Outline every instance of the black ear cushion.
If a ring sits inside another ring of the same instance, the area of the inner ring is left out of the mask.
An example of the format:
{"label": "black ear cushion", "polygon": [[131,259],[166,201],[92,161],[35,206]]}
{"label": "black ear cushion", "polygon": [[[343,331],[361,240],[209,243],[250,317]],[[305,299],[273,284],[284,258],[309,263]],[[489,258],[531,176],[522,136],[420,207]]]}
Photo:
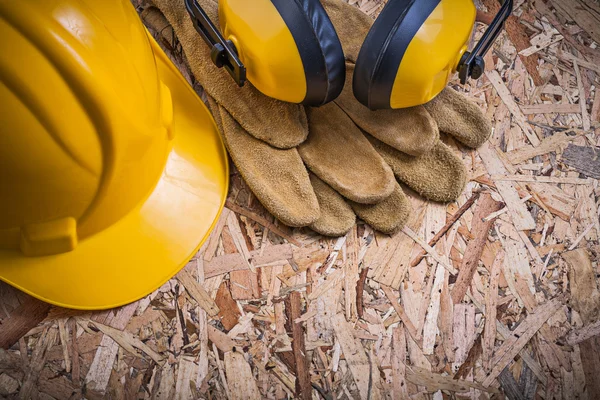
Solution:
{"label": "black ear cushion", "polygon": [[345,80],[345,61],[342,47],[334,27],[319,0],[271,0],[291,32],[299,51],[307,81],[307,91],[306,96],[302,103],[311,106],[320,106],[337,98],[342,91]]}
{"label": "black ear cushion", "polygon": [[373,110],[390,108],[390,100],[393,86],[400,64],[408,46],[419,29],[440,2],[442,0],[389,0],[370,30],[359,52],[353,77],[353,91],[356,98],[364,105]]}

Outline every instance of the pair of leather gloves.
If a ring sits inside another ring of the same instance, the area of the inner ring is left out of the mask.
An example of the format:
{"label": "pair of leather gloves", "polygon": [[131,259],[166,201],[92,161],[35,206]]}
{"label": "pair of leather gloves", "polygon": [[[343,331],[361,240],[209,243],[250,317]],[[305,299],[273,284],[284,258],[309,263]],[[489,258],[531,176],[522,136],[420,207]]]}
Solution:
{"label": "pair of leather gloves", "polygon": [[[376,230],[390,234],[402,228],[411,213],[410,204],[398,182],[403,183],[427,199],[440,202],[455,201],[465,187],[466,172],[462,161],[440,139],[440,132],[450,135],[468,147],[477,148],[490,136],[491,126],[479,108],[451,88],[447,88],[426,105],[404,109],[371,111],[356,100],[352,92],[352,80],[355,60],[373,21],[359,10],[340,0],[322,0],[342,44],[346,59],[346,81],[343,92],[335,101],[318,108],[310,108],[273,99],[262,94],[249,83],[240,89],[225,71],[217,69],[211,62],[209,50],[194,28],[182,0],[151,0],[159,10],[147,10],[143,19],[163,34],[170,24],[181,45],[193,74],[209,96],[209,104],[232,160],[254,194],[269,211],[284,224],[294,227],[309,227],[322,235],[335,236],[343,235],[353,227],[357,215]],[[218,21],[217,0],[198,0],[213,21]]]}

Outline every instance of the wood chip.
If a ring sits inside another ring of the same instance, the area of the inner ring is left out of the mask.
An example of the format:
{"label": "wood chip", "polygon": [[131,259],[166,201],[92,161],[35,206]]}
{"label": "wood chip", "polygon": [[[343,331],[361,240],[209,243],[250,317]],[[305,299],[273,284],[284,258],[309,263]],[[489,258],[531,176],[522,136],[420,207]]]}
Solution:
{"label": "wood chip", "polygon": [[[434,246],[462,216],[474,203],[479,197],[479,193],[475,193],[458,209],[446,223],[434,236],[428,243],[430,247]],[[418,255],[411,261],[410,266],[414,267],[419,264],[427,253],[424,249],[419,251]]]}
{"label": "wood chip", "polygon": [[255,267],[251,261],[250,251],[247,244],[236,215],[233,213],[229,213],[227,220],[227,225],[235,246],[238,251],[243,257],[244,261],[248,267],[252,272],[256,273]]}
{"label": "wood chip", "polygon": [[551,0],[552,5],[560,12],[569,17],[574,21],[582,28],[588,32],[597,43],[600,43],[600,31],[597,27],[600,26],[600,17],[598,14],[598,6],[591,5],[581,0],[572,0],[566,3],[559,0]]}
{"label": "wood chip", "polygon": [[518,125],[534,147],[540,146],[540,141],[534,129],[529,124],[525,116],[513,98],[510,92],[502,80],[498,72],[494,70],[492,71],[486,71],[486,75],[498,93],[498,94],[510,112],[516,124]]}
{"label": "wood chip", "polygon": [[19,381],[11,377],[5,373],[1,373],[0,376],[0,396],[8,396],[16,393],[19,388]]}
{"label": "wood chip", "polygon": [[237,351],[231,351],[224,354],[224,362],[227,378],[229,397],[232,400],[258,400],[262,398],[253,376],[250,366],[242,354]]}
{"label": "wood chip", "polygon": [[184,268],[178,273],[177,278],[185,288],[190,295],[197,303],[204,310],[211,316],[215,316],[219,314],[219,308],[214,301],[198,281],[192,277],[192,275]]}
{"label": "wood chip", "polygon": [[572,296],[572,305],[575,310],[580,313],[584,323],[589,323],[595,320],[600,313],[600,293],[596,281],[596,273],[586,250],[583,248],[563,253],[562,256],[570,267],[569,274],[570,279]]}
{"label": "wood chip", "polygon": [[521,110],[525,115],[538,114],[577,114],[581,112],[581,106],[578,104],[569,104],[557,103],[555,104],[534,104],[528,105],[524,104],[520,106]]}
{"label": "wood chip", "polygon": [[204,260],[209,261],[214,257],[217,248],[219,244],[219,240],[223,230],[227,222],[229,215],[232,212],[228,209],[224,208],[218,221],[214,229],[211,233],[205,247],[204,252]]}
{"label": "wood chip", "polygon": [[136,350],[140,350],[158,364],[162,364],[163,360],[161,356],[148,346],[128,332],[119,330],[93,321],[89,321],[89,324],[93,326],[111,338],[124,349],[131,353],[131,354],[139,357],[140,355]]}
{"label": "wood chip", "polygon": [[575,198],[569,195],[555,185],[551,185],[543,183],[534,183],[527,185],[532,189],[531,191],[536,201],[541,207],[546,209],[551,213],[566,221],[569,221],[574,211],[576,204]]}
{"label": "wood chip", "polygon": [[585,91],[582,80],[581,74],[578,63],[575,59],[573,62],[573,66],[576,74],[579,93],[580,98],[579,99],[579,103],[581,111],[581,115],[583,122],[583,128],[585,131],[589,131],[591,127],[590,119],[588,114],[586,100]]}
{"label": "wood chip", "polygon": [[227,199],[226,203],[226,207],[230,210],[250,218],[281,237],[286,239],[289,242],[299,247],[302,245],[296,240],[282,230],[266,219],[262,217],[251,211],[237,205]]}
{"label": "wood chip", "polygon": [[57,329],[48,326],[45,329],[36,345],[31,357],[31,362],[24,378],[22,386],[19,392],[19,399],[29,399],[33,397],[37,397],[37,382],[40,374],[44,366],[46,358],[48,354],[48,350],[53,346],[58,335]]}
{"label": "wood chip", "polygon": [[[566,145],[570,141],[571,141],[578,136],[570,136],[563,132],[559,132],[542,140],[538,146],[534,147],[529,145],[518,148],[508,153],[507,152],[507,157],[511,162],[513,164],[519,164],[534,157],[555,151]],[[493,174],[500,173],[502,172],[491,172]]]}
{"label": "wood chip", "polygon": [[454,308],[453,331],[454,336],[455,356],[454,362],[455,366],[459,366],[465,362],[476,338],[475,335],[475,307],[471,304],[455,304]]}
{"label": "wood chip", "polygon": [[358,280],[356,286],[356,297],[357,315],[359,318],[363,318],[364,308],[364,285],[367,278],[367,275],[369,271],[367,268],[363,268],[360,272]]}
{"label": "wood chip", "polygon": [[484,217],[500,209],[502,204],[496,201],[489,194],[485,193],[480,198],[474,216],[473,224],[471,230],[474,235],[474,239],[470,240],[467,246],[459,272],[456,283],[451,292],[451,294],[454,304],[460,303],[463,299],[470,285],[482,254],[487,239],[488,233],[492,225],[494,220],[484,221]]}
{"label": "wood chip", "polygon": [[487,371],[491,369],[491,358],[494,348],[496,336],[496,322],[498,298],[498,284],[504,260],[505,254],[503,251],[499,251],[494,260],[490,273],[489,286],[485,296],[485,305],[486,309],[484,333],[482,343],[482,351],[483,363]]}
{"label": "wood chip", "polygon": [[510,338],[508,338],[498,350],[492,360],[493,369],[487,374],[483,380],[483,385],[489,387],[498,376],[502,370],[506,367],[542,326],[559,308],[561,304],[560,300],[555,298],[540,306],[523,321],[515,331]]}
{"label": "wood chip", "polygon": [[219,312],[218,316],[223,327],[227,330],[232,329],[238,322],[241,315],[237,302],[233,298],[229,289],[228,283],[224,281],[220,285],[216,295],[215,302],[219,308]]}
{"label": "wood chip", "polygon": [[309,368],[310,362],[308,359],[305,344],[305,339],[304,330],[302,326],[302,322],[295,322],[301,315],[301,295],[297,292],[293,292],[287,297],[285,302],[288,328],[292,334],[292,349],[295,361],[296,379],[296,383],[295,387],[298,398],[308,400],[312,399],[312,389]]}
{"label": "wood chip", "polygon": [[393,330],[392,349],[392,357],[391,355],[393,383],[392,381],[394,395],[395,394],[400,398],[408,398],[409,396],[406,380],[406,340],[403,326],[401,325]]}
{"label": "wood chip", "polygon": [[599,320],[576,330],[574,330],[569,333],[566,338],[566,343],[570,345],[575,345],[595,336],[600,335],[600,320]]}
{"label": "wood chip", "polygon": [[586,179],[566,177],[553,177],[541,176],[519,175],[494,175],[490,178],[495,181],[503,181],[526,182],[539,182],[544,183],[565,184],[584,185],[588,185],[592,184],[592,179]]}
{"label": "wood chip", "polygon": [[357,306],[356,301],[357,297],[356,288],[356,283],[359,277],[358,268],[358,242],[356,226],[346,235],[347,238],[345,243],[346,247],[346,261],[344,264],[344,285],[345,305],[346,319],[350,321],[357,319]]}
{"label": "wood chip", "polygon": [[384,285],[381,286],[381,287],[397,314],[404,324],[408,332],[415,342],[420,342],[422,339],[420,335],[412,322],[406,313],[403,307],[398,303],[398,299],[390,288]]}
{"label": "wood chip", "polygon": [[451,377],[432,373],[424,369],[417,367],[411,367],[407,376],[407,380],[417,385],[425,387],[428,392],[436,392],[440,390],[447,390],[459,393],[469,391],[471,388],[492,393],[497,392],[496,389],[483,386],[479,384],[465,380],[458,380]]}
{"label": "wood chip", "polygon": [[[572,303],[573,309],[579,313],[584,324],[591,324],[598,316],[600,312],[600,294],[596,281],[595,272],[588,254],[585,249],[579,249],[572,251],[563,253],[563,257],[569,266],[569,276],[572,289]],[[587,391],[589,398],[597,398],[600,394],[600,384],[597,378],[597,372],[600,365],[598,359],[598,355],[600,351],[600,341],[596,335],[579,343],[582,366],[585,376]]]}
{"label": "wood chip", "polygon": [[342,314],[337,314],[332,319],[332,324],[335,332],[336,338],[340,345],[349,368],[352,374],[355,383],[358,388],[361,398],[377,400],[382,398],[381,394],[378,387],[379,375],[371,373],[370,361],[366,354],[364,349],[360,343],[353,336],[351,327]]}
{"label": "wood chip", "polygon": [[401,231],[408,236],[421,246],[427,253],[430,256],[437,262],[449,271],[451,274],[455,275],[459,272],[453,267],[446,262],[441,255],[440,255],[430,246],[414,232],[409,228],[405,226]]}
{"label": "wood chip", "polygon": [[70,373],[71,367],[71,359],[69,355],[69,346],[70,342],[65,319],[59,319],[58,321],[59,335],[63,356],[65,363],[65,371]]}
{"label": "wood chip", "polygon": [[588,146],[577,146],[570,143],[562,155],[562,162],[589,177],[596,179],[600,179],[600,149]]}
{"label": "wood chip", "polygon": [[563,36],[559,35],[547,34],[543,33],[535,37],[531,40],[532,46],[523,50],[519,51],[519,55],[526,56],[530,56],[550,46],[563,40]]}
{"label": "wood chip", "polygon": [[29,296],[27,296],[25,301],[9,315],[9,318],[4,320],[0,327],[0,349],[8,349],[30,330],[36,326],[47,316],[50,309],[50,304],[46,303]]}
{"label": "wood chip", "polygon": [[[284,265],[288,263],[288,260],[294,258],[294,254],[291,245],[287,244],[269,246],[263,250],[250,251],[250,260],[255,267],[259,267],[273,265]],[[215,257],[210,261],[204,263],[204,272],[207,279],[234,271],[243,270],[247,270],[242,254],[237,253],[232,254],[227,254]]]}
{"label": "wood chip", "polygon": [[316,299],[320,297],[326,293],[343,280],[344,274],[344,269],[337,269],[328,276],[327,277],[325,283],[321,284],[318,288],[312,291],[308,298],[311,301]]}
{"label": "wood chip", "polygon": [[231,351],[239,344],[236,341],[232,339],[224,333],[219,330],[211,325],[210,324],[207,328],[209,340],[220,350],[224,353]]}
{"label": "wood chip", "polygon": [[[513,222],[517,230],[527,230],[534,229],[536,224],[533,218],[529,212],[525,204],[521,201],[516,187],[514,183],[509,182],[500,181],[496,183],[496,187],[506,204],[506,206],[509,210]],[[478,148],[478,152],[488,171],[492,175],[507,175],[508,172],[497,155],[494,149],[487,143]]]}
{"label": "wood chip", "polygon": [[[108,385],[112,368],[118,353],[119,345],[108,335],[104,334],[93,359],[85,378],[86,387],[99,393],[104,393]],[[115,315],[111,313],[97,315],[91,318],[95,321],[111,327],[115,329],[124,329],[127,323],[134,314],[136,307],[135,303],[119,308]],[[80,322],[80,326],[84,327],[88,327],[88,321],[83,318]]]}

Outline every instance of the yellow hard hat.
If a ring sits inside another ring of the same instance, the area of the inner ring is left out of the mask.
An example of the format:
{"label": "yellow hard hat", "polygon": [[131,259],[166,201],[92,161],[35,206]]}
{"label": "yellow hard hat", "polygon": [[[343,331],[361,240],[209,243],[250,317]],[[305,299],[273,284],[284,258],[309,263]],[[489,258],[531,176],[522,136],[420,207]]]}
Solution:
{"label": "yellow hard hat", "polygon": [[128,0],[28,0],[24,1],[0,1],[0,196],[0,279],[42,300],[65,307],[83,309],[105,309],[125,304],[145,296],[171,278],[195,253],[210,231],[222,209],[228,188],[228,169],[226,153],[213,119],[205,106],[144,28]]}

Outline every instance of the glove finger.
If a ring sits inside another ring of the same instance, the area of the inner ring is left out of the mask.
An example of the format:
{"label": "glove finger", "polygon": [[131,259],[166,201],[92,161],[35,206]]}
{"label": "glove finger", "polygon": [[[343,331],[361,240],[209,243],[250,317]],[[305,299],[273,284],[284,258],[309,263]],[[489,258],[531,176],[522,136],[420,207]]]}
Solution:
{"label": "glove finger", "polygon": [[308,227],[324,236],[343,236],[352,228],[356,221],[356,216],[349,204],[344,200],[342,196],[315,175],[309,174],[312,185],[318,200],[320,211],[320,217]]}
{"label": "glove finger", "polygon": [[[263,95],[248,82],[240,89],[224,69],[217,68],[211,61],[210,50],[195,29],[185,7],[183,0],[152,0],[164,15],[174,31],[182,47],[193,74],[208,94],[227,110],[230,115],[241,125],[244,130],[256,138],[278,148],[292,148],[305,140],[308,134],[308,126],[304,108],[300,105],[279,101]],[[218,27],[217,3],[210,0],[198,0],[201,5]],[[159,32],[167,38],[168,30],[163,27]],[[276,130],[271,128],[277,126]]]}
{"label": "glove finger", "polygon": [[376,230],[386,234],[393,234],[401,229],[406,223],[412,211],[412,208],[408,199],[401,189],[400,185],[396,183],[394,191],[390,196],[381,202],[373,205],[368,205],[350,202],[351,207],[358,216]]}
{"label": "glove finger", "polygon": [[373,204],[381,201],[390,195],[394,189],[395,178],[392,171],[382,158],[373,148],[362,133],[339,107],[331,103],[318,108],[307,108],[309,123],[309,138],[297,148],[305,163],[312,172],[346,198],[359,203]]}
{"label": "glove finger", "polygon": [[285,224],[294,227],[307,226],[318,220],[320,212],[317,198],[312,188],[307,171],[296,149],[276,149],[246,133],[231,115],[222,107],[209,97],[209,102],[219,129],[222,133],[225,144],[234,163],[251,190],[268,211]]}
{"label": "glove finger", "polygon": [[466,183],[466,170],[461,160],[452,152],[450,148],[440,141],[436,144],[432,150],[421,156],[415,157],[404,154],[369,135],[368,139],[392,169],[397,178],[422,196],[430,200],[442,202],[448,202],[456,200],[462,192]]}
{"label": "glove finger", "polygon": [[432,100],[424,105],[427,110],[437,122],[440,131],[449,134],[465,145],[472,148],[476,148],[483,144],[490,136],[492,131],[491,124],[479,107],[452,88],[446,87],[441,93]]}
{"label": "glove finger", "polygon": [[414,155],[420,155],[431,149],[439,139],[439,131],[436,122],[423,106],[400,109],[387,109],[372,111],[356,100],[352,88],[352,81],[354,70],[354,64],[346,62],[346,81],[343,91],[335,102],[344,110],[357,126],[388,145],[407,154]]}

